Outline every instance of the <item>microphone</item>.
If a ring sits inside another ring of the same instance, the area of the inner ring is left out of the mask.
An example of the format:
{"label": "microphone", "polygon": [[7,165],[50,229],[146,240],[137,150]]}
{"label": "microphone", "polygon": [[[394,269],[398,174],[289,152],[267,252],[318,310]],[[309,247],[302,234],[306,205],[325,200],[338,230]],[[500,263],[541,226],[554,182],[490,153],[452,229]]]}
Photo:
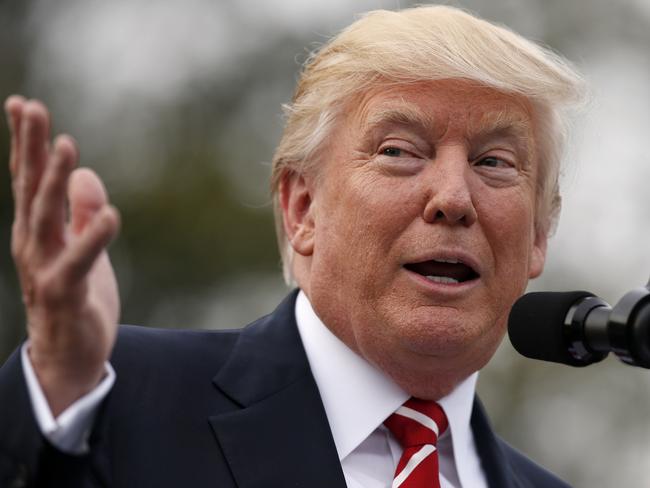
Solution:
{"label": "microphone", "polygon": [[626,364],[650,369],[650,282],[646,287],[638,288],[629,292],[613,307],[592,293],[584,291],[560,292],[535,292],[524,295],[513,305],[508,322],[508,331],[511,342],[517,351],[525,357],[580,367],[601,361],[612,351]]}

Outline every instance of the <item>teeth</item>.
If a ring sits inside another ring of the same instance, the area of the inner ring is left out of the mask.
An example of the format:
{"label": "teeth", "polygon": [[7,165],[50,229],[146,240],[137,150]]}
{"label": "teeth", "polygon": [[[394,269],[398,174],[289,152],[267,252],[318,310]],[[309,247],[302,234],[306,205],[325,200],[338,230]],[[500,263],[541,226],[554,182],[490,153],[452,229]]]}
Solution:
{"label": "teeth", "polygon": [[457,259],[449,258],[451,259],[435,259],[435,261],[446,263],[454,264],[458,264],[462,262],[461,261]]}
{"label": "teeth", "polygon": [[454,284],[459,283],[459,281],[455,279],[450,277],[438,276],[426,276],[427,279],[435,283]]}

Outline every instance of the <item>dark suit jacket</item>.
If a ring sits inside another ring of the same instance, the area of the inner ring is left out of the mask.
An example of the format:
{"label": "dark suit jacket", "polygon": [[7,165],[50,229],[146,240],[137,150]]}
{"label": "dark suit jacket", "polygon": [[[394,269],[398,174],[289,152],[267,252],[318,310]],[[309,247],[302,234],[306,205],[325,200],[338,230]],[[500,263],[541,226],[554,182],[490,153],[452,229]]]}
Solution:
{"label": "dark suit jacket", "polygon": [[[100,410],[90,439],[91,451],[89,455],[73,456],[63,454],[44,441],[35,422],[23,377],[19,356],[16,352],[0,370],[0,486],[114,487],[317,488],[345,488],[345,482],[324,409],[297,330],[294,313],[295,292],[272,313],[241,330],[225,331],[183,331],[122,326],[111,361],[117,373],[117,382]],[[483,467],[491,488],[562,487],[566,485],[510,447],[492,432],[480,403],[476,400],[471,421]]]}

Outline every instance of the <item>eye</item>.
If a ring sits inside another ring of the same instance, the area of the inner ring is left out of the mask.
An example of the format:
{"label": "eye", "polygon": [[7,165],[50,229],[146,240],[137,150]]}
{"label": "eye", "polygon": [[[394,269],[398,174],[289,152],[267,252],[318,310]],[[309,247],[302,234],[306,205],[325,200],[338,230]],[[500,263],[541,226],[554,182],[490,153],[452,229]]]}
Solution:
{"label": "eye", "polygon": [[418,173],[426,163],[426,158],[422,157],[421,153],[415,145],[402,139],[386,141],[378,148],[374,160],[375,167],[388,174],[395,175],[412,175]]}
{"label": "eye", "polygon": [[493,168],[511,168],[512,164],[500,158],[492,156],[488,156],[480,159],[475,164],[475,166],[481,166]]}
{"label": "eye", "polygon": [[405,155],[406,153],[407,152],[402,149],[397,147],[391,146],[384,148],[379,152],[383,155],[393,157],[400,157]]}
{"label": "eye", "polygon": [[390,158],[410,159],[419,157],[419,151],[413,145],[403,141],[398,142],[400,143],[387,143],[378,148],[377,156],[382,156]]}
{"label": "eye", "polygon": [[518,160],[508,152],[504,151],[500,151],[496,153],[491,151],[491,155],[481,156],[474,160],[471,164],[477,174],[480,175],[487,184],[499,187],[505,185],[514,184],[517,180],[519,174],[518,165]]}

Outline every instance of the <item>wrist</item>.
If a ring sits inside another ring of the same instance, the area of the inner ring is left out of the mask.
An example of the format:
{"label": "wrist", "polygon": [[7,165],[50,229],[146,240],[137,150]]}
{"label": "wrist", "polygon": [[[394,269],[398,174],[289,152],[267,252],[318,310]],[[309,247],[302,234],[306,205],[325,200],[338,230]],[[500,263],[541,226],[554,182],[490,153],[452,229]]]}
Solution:
{"label": "wrist", "polygon": [[28,356],[37,379],[54,417],[56,417],[74,402],[94,389],[106,374],[103,360],[99,365],[92,365],[79,361],[71,361],[71,357],[59,358],[55,355],[42,353],[30,343],[27,350]]}

